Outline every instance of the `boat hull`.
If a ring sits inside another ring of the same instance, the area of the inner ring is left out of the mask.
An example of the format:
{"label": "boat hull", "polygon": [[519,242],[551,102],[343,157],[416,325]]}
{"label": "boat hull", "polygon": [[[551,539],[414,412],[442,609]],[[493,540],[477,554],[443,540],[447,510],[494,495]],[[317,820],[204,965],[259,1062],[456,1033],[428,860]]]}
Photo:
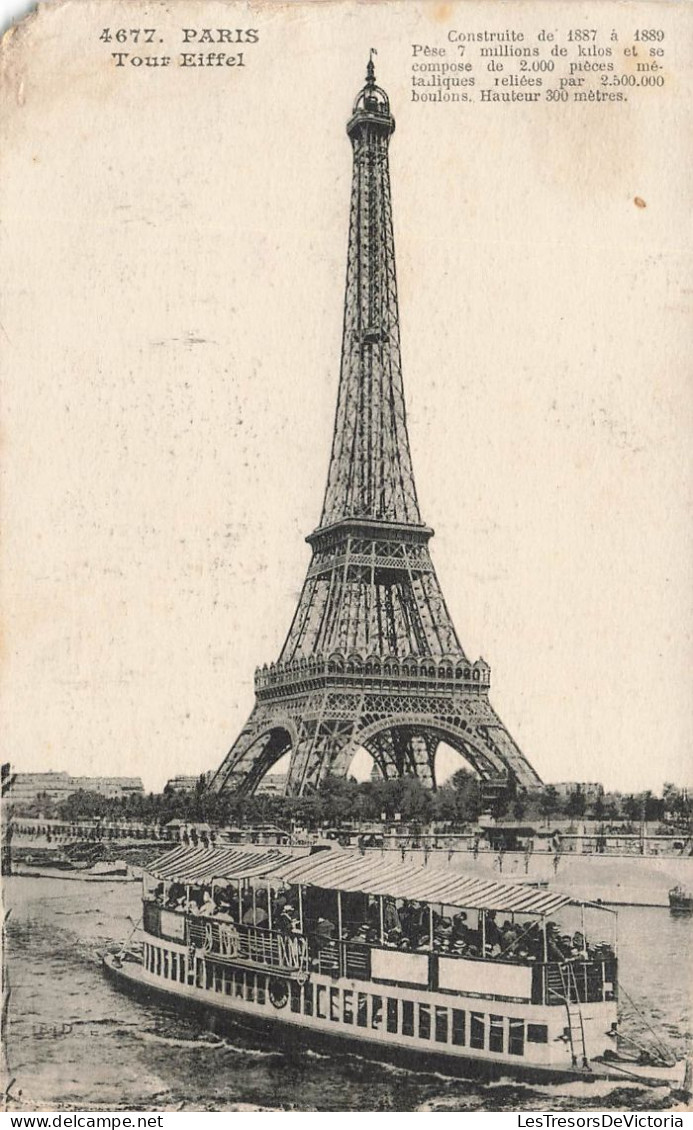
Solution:
{"label": "boat hull", "polygon": [[289,1054],[299,1045],[337,1054],[354,1054],[370,1059],[391,1063],[423,1073],[437,1073],[455,1077],[489,1080],[512,1077],[531,1083],[611,1080],[615,1082],[634,1081],[646,1086],[666,1086],[682,1090],[684,1083],[685,1064],[677,1064],[675,1069],[656,1069],[630,1063],[623,1065],[608,1061],[593,1062],[588,1069],[567,1069],[563,1067],[534,1066],[525,1062],[518,1066],[457,1055],[453,1057],[432,1050],[408,1049],[366,1041],[338,1032],[317,1031],[285,1020],[279,1015],[269,1018],[236,1010],[223,997],[219,1002],[192,998],[177,991],[175,985],[145,979],[139,962],[119,959],[117,955],[108,954],[103,957],[104,973],[118,988],[147,1003],[162,1001],[187,1017],[193,1016],[216,1034],[241,1029],[251,1031],[263,1040]]}

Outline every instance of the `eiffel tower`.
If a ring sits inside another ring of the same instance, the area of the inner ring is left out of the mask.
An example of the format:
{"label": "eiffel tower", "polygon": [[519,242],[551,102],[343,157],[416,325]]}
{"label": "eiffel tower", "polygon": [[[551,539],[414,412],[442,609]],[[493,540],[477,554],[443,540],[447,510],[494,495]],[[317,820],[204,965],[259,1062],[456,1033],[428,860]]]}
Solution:
{"label": "eiffel tower", "polygon": [[255,671],[256,706],[209,787],[252,793],[268,770],[285,754],[291,754],[286,793],[297,796],[317,787],[327,774],[346,776],[357,749],[366,748],[384,779],[412,775],[435,788],[435,751],[442,741],[461,753],[491,790],[516,785],[534,789],[542,783],[489,703],[490,668],[482,658],[470,662],[459,641],[427,549],[433,530],[422,522],[412,469],[403,390],[388,151],[395,124],[386,93],[376,83],[372,52],[363,89],[359,92],[346,128],[354,152],[340,382],[328,479],[320,524],[306,539],[312,548],[312,558],[292,624],[278,660]]}

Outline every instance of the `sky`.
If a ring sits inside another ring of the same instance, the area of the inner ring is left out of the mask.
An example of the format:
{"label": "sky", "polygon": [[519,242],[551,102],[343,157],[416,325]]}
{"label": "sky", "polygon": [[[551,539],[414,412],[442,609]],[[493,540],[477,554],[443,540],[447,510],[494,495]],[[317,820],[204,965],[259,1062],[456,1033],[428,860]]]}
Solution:
{"label": "sky", "polygon": [[[370,6],[297,6],[238,16],[262,32],[243,72],[115,70],[79,4],[44,12],[19,38],[5,81],[22,85],[5,128],[5,286],[3,544],[5,756],[19,769],[141,776],[147,789],[218,766],[253,707],[253,668],[278,657],[311,556],[304,538],[319,522],[338,380],[351,162],[345,127],[371,45],[397,121],[391,156],[404,380],[414,469],[423,519],[436,529],[431,554],[464,649],[491,663],[491,702],[543,780],[601,780],[607,788],[629,791],[691,781],[691,389],[685,365],[690,345],[690,182],[674,159],[684,126],[677,97],[612,107],[418,105],[410,102],[411,43],[437,35],[430,5]],[[171,42],[186,24],[184,0],[171,9],[149,6]],[[229,6],[196,4],[195,22],[226,27]],[[467,27],[482,8],[464,7]]]}

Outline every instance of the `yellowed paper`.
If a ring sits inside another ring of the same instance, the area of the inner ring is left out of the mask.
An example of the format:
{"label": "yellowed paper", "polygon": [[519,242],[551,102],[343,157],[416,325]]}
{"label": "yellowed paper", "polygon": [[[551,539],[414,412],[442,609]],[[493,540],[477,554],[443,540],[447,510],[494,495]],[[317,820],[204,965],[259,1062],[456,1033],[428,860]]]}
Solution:
{"label": "yellowed paper", "polygon": [[[161,792],[167,780],[218,770],[254,706],[253,671],[279,657],[311,557],[304,538],[319,525],[338,390],[352,165],[345,127],[371,58],[397,124],[389,149],[404,388],[412,459],[422,520],[435,529],[430,555],[465,654],[491,664],[493,705],[542,782],[601,782],[608,791],[636,793],[691,781],[691,177],[691,4],[591,2],[154,3],[74,2],[44,5],[7,33],[2,48],[3,669],[6,760],[21,772],[141,778],[146,791]],[[135,1025],[105,987],[83,1024],[61,995],[50,1009],[38,995],[14,1033],[9,1065],[16,1109],[231,1109],[245,1102],[264,1108],[397,1109],[397,1082],[367,1072],[364,1099],[341,1073],[330,1096],[321,1067],[303,1089],[293,1076],[279,1095],[269,1071],[203,1099],[218,1051],[172,1080],[161,1049],[180,1036],[150,1017],[151,1063],[109,1032],[103,1063],[90,1061],[89,1041],[106,1014]],[[99,980],[86,958],[134,908],[120,886],[82,937],[71,912],[90,907],[88,887],[64,920],[58,944],[80,994]],[[664,969],[648,1008],[659,1008],[670,976],[680,986],[667,1018],[679,1041],[689,1020],[688,940],[666,938],[682,967]],[[406,1109],[485,1109],[477,1083],[431,1095],[413,1082]],[[26,919],[45,938],[52,929],[46,903]],[[58,960],[46,952],[17,944],[17,963]],[[459,753],[447,747],[439,765],[441,782],[459,767]],[[653,964],[664,911],[644,932]],[[689,857],[659,883],[691,882]],[[524,1109],[551,1109],[554,1100],[533,1093]],[[226,1071],[251,1053],[225,1049]],[[623,903],[640,880],[627,872]]]}

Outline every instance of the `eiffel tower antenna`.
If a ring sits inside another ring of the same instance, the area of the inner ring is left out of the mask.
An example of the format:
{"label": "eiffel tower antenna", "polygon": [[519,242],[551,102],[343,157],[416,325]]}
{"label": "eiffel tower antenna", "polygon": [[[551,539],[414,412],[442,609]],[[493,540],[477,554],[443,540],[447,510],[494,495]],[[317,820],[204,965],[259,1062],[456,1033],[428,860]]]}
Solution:
{"label": "eiffel tower antenna", "polygon": [[493,790],[507,787],[511,781],[531,789],[542,783],[489,703],[490,669],[481,658],[472,663],[463,651],[437,579],[427,545],[434,531],[422,522],[412,468],[401,367],[399,321],[388,151],[395,124],[387,94],[377,84],[371,47],[363,88],[358,93],[346,128],[354,152],[340,377],[330,462],[320,524],[307,538],[313,554],[294,617],[278,661],[255,671],[256,702],[249,719],[209,786],[252,794],[267,771],[286,753],[292,754],[286,792],[295,796],[317,787],[327,774],[346,776],[357,749],[366,748],[384,779],[412,775],[435,788],[435,752],[441,740],[459,751]]}

